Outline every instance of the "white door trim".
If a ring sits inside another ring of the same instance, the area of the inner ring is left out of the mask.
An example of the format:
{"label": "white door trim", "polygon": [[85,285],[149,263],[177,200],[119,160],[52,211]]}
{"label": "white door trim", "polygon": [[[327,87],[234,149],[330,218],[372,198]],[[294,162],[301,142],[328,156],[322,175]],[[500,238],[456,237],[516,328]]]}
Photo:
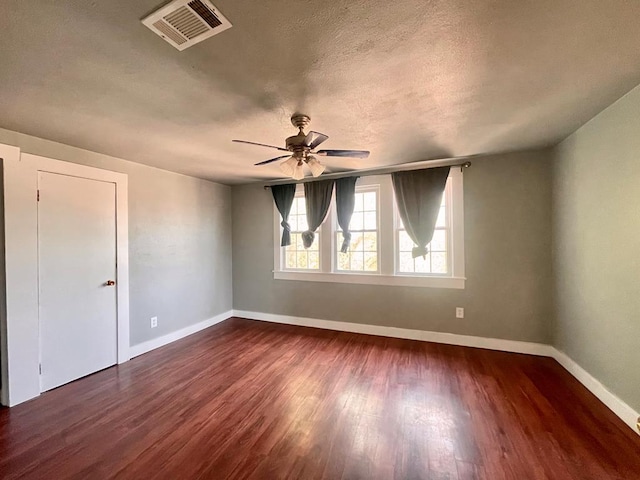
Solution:
{"label": "white door trim", "polygon": [[128,175],[24,153],[20,154],[17,148],[0,145],[0,157],[3,161],[6,298],[6,313],[2,319],[2,360],[3,380],[2,401],[4,405],[12,406],[40,395],[39,365],[40,361],[38,307],[37,199],[37,171],[42,171],[111,182],[116,185],[117,287],[117,301],[118,363],[129,361],[129,274],[128,251]]}

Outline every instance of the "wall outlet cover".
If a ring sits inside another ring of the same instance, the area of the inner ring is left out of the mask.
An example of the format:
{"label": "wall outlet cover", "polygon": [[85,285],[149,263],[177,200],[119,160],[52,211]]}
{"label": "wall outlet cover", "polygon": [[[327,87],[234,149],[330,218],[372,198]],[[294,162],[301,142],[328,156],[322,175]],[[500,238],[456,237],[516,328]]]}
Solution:
{"label": "wall outlet cover", "polygon": [[464,318],[464,308],[460,307],[456,307],[456,318]]}
{"label": "wall outlet cover", "polygon": [[158,318],[156,317],[151,317],[151,328],[156,328],[158,325]]}

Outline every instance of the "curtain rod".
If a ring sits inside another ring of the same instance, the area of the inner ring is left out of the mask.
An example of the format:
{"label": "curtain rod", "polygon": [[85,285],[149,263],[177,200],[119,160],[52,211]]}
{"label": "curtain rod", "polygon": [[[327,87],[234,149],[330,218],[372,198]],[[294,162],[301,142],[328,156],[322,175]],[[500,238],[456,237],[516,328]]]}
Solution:
{"label": "curtain rod", "polygon": [[[395,165],[384,167],[372,168],[348,172],[340,172],[321,175],[321,179],[333,179],[357,176],[359,177],[379,175],[390,174],[395,172],[415,170],[427,168],[434,168],[446,166],[464,168],[468,168],[472,165],[470,159],[479,155],[470,155],[472,156],[458,157],[453,159],[431,160],[422,161],[399,165]],[[320,180],[315,177],[304,177],[306,178],[298,181],[290,179],[274,181],[264,185],[264,189],[268,189],[272,186],[293,183],[297,184]],[[460,159],[468,159],[461,163]]]}

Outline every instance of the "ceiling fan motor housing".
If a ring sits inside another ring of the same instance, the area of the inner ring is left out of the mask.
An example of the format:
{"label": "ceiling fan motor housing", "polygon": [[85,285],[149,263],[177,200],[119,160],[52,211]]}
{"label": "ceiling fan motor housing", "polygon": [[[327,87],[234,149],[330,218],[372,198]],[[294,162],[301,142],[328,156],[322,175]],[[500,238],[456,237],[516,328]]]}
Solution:
{"label": "ceiling fan motor housing", "polygon": [[293,152],[294,156],[301,158],[307,156],[311,149],[305,144],[306,134],[302,131],[297,135],[286,138],[286,148],[292,152]]}

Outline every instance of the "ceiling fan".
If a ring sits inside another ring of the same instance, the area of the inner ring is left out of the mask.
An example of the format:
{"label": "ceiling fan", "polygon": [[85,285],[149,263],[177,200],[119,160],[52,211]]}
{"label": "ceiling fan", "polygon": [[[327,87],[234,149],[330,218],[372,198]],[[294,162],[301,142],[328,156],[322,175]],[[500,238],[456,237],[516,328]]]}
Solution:
{"label": "ceiling fan", "polygon": [[309,124],[311,120],[307,115],[297,113],[291,116],[291,123],[300,130],[298,134],[287,138],[285,142],[286,148],[242,140],[233,140],[233,142],[261,146],[278,150],[292,152],[290,154],[277,157],[254,164],[257,166],[268,164],[286,158],[280,165],[280,169],[287,175],[298,181],[305,177],[303,167],[305,163],[314,177],[321,175],[326,168],[314,155],[320,156],[365,158],[369,156],[370,151],[358,150],[314,150],[330,137],[326,135],[312,130],[307,134],[303,131]]}

